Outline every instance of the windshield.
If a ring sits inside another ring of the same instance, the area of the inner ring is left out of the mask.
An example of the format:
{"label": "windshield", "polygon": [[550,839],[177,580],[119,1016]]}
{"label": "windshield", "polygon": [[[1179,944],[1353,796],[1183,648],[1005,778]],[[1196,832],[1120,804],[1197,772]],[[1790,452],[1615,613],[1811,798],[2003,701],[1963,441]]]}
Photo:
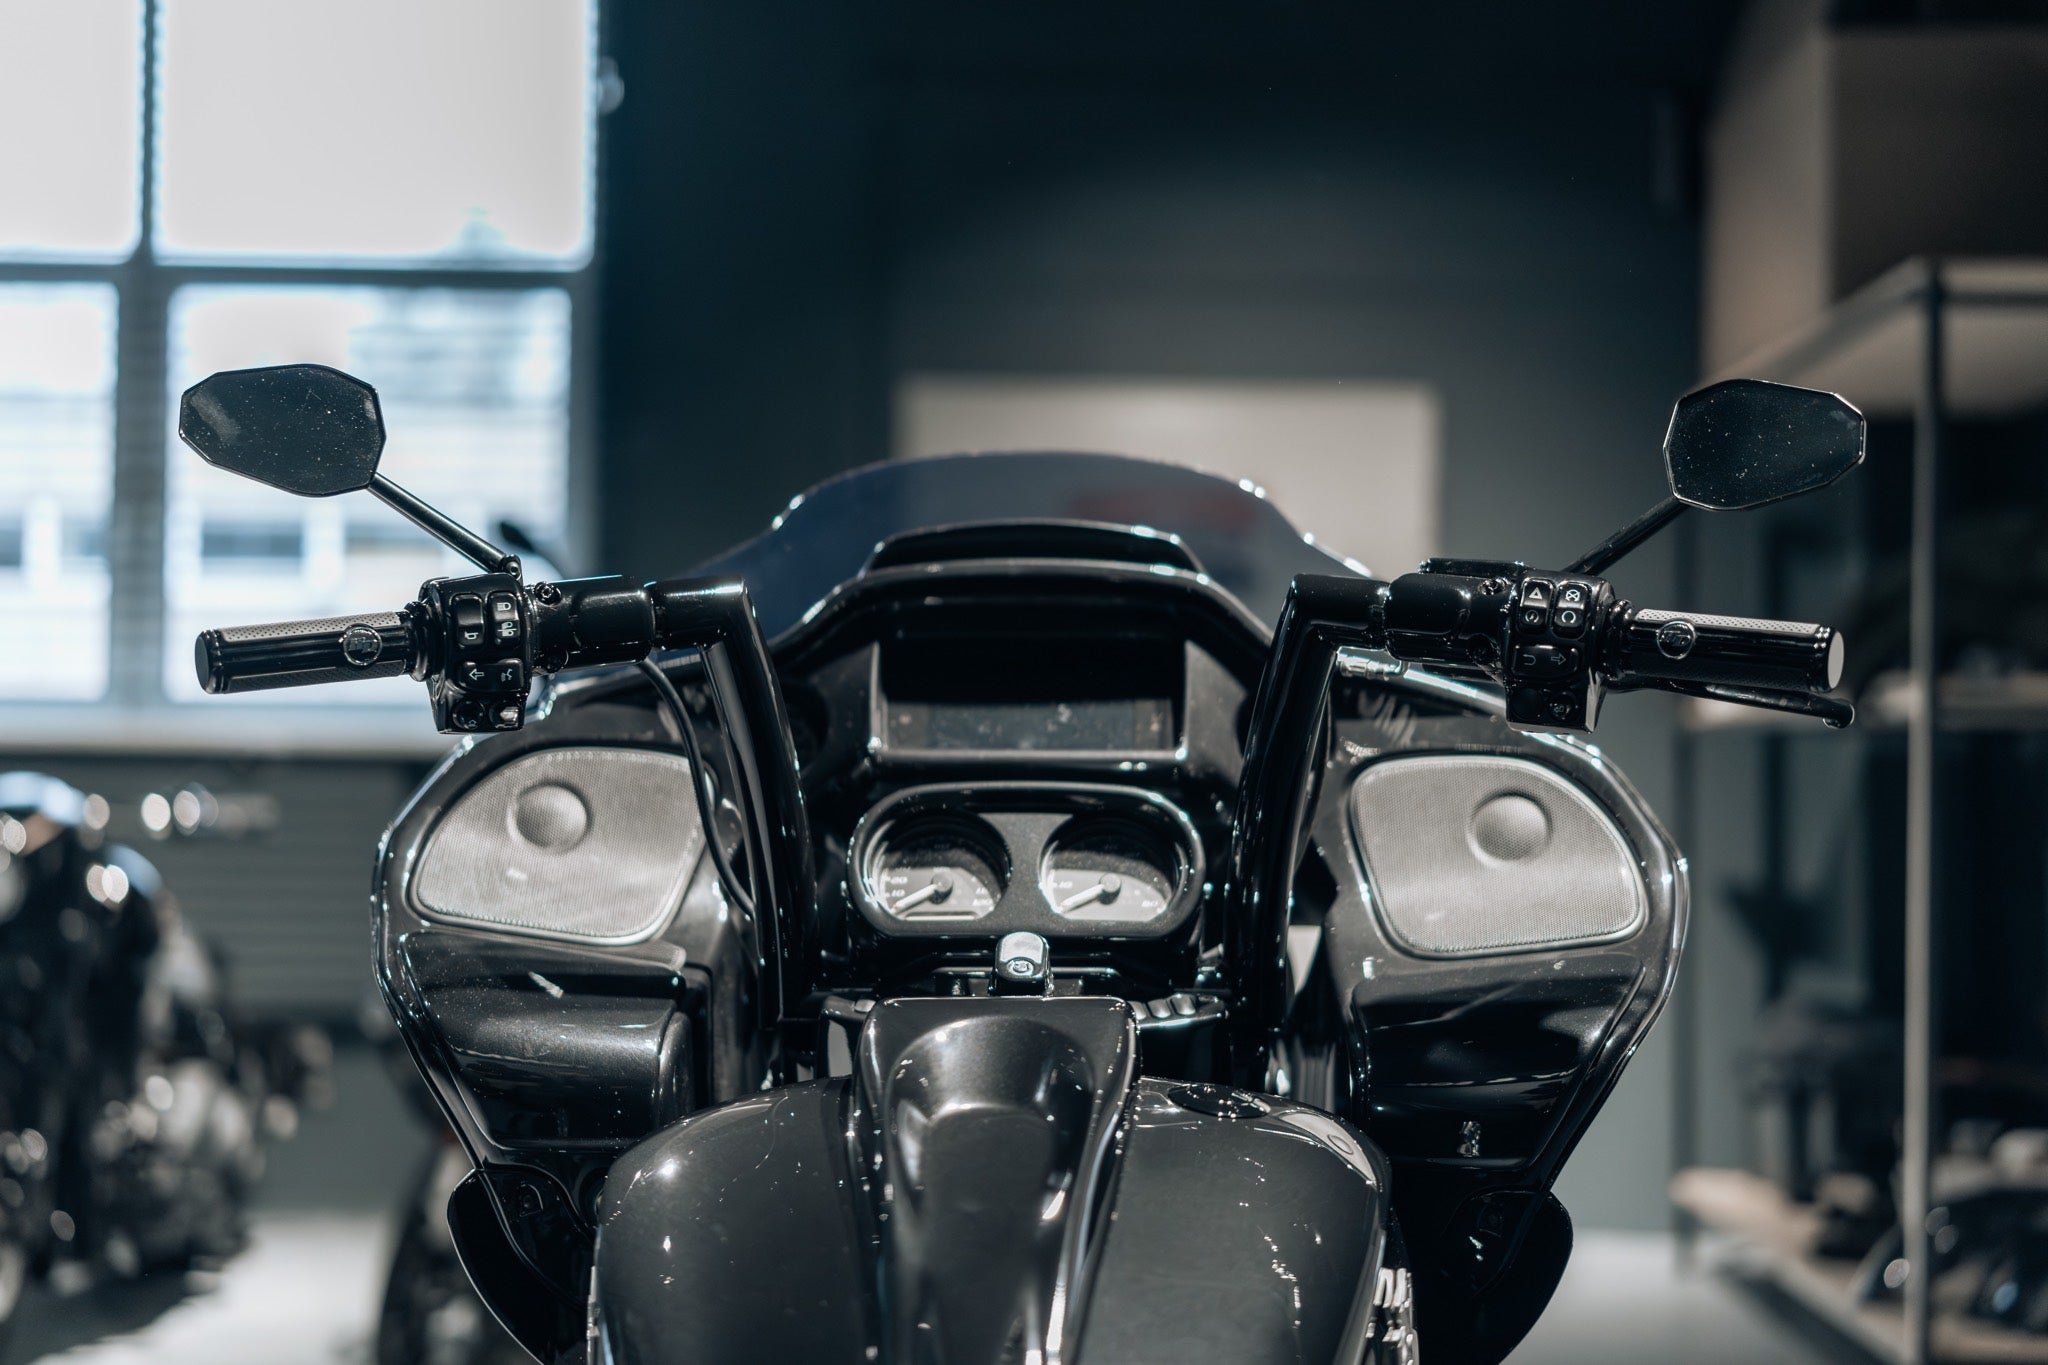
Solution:
{"label": "windshield", "polygon": [[794,626],[837,585],[857,575],[880,543],[912,532],[991,522],[1081,522],[1112,525],[1175,538],[1204,573],[1266,623],[1277,621],[1291,578],[1300,573],[1365,573],[1364,567],[1326,552],[1297,531],[1257,488],[1173,464],[1116,456],[1067,453],[998,453],[906,460],[873,465],[836,477],[797,497],[765,533],[698,567],[700,574],[740,574],[747,583],[765,634],[773,640]]}

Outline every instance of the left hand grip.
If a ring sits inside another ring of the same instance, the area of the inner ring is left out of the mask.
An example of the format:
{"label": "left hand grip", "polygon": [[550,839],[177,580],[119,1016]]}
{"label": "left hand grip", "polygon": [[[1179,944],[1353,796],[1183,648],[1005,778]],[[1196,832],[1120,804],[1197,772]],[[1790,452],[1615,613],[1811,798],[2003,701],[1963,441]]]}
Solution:
{"label": "left hand grip", "polygon": [[201,632],[195,641],[195,665],[202,688],[210,694],[225,694],[360,679],[398,676],[410,672],[417,654],[417,643],[409,619],[396,613],[367,613],[350,616],[216,629]]}

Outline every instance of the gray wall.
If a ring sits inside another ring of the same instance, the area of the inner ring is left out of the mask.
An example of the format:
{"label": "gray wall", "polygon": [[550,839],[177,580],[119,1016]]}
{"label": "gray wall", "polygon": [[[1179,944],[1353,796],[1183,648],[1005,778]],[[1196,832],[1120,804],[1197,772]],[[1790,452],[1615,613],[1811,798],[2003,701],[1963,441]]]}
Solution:
{"label": "gray wall", "polygon": [[[1150,34],[1088,30],[1063,6],[1005,28],[998,6],[971,31],[910,5],[918,24],[852,26],[775,4],[620,12],[616,35],[628,100],[611,125],[612,189],[606,201],[606,537],[611,560],[636,572],[672,571],[760,524],[809,480],[886,454],[890,386],[917,370],[1249,378],[1386,377],[1426,381],[1443,396],[1446,550],[1561,563],[1661,493],[1656,451],[1669,403],[1696,375],[1697,229],[1682,209],[1685,141],[1668,95],[1702,83],[1720,31],[1714,7],[1671,11],[1669,35],[1532,13],[1504,32],[1460,6],[1399,33],[1332,19],[1327,30],[1236,39],[1176,10]],[[1661,1226],[1669,1138],[1667,1041],[1650,1041],[1565,1176],[1563,1196],[1588,1225]],[[1660,808],[1669,796],[1670,712],[1660,699],[1618,699],[1600,741]],[[1620,573],[1627,593],[1670,600],[1669,548],[1651,547]]]}

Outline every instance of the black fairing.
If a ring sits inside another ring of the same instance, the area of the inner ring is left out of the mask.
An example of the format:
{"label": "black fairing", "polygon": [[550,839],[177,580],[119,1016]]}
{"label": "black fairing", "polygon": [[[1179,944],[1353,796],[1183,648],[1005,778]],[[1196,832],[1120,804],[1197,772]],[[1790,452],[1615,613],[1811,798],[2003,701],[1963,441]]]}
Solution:
{"label": "black fairing", "polygon": [[[468,1192],[457,1241],[495,1310],[537,1356],[580,1350],[594,1262],[614,1359],[797,1359],[911,1359],[943,1331],[951,1360],[1076,1339],[1097,1358],[1327,1359],[1362,1331],[1383,1239],[1399,1226],[1433,1358],[1497,1361],[1542,1310],[1570,1244],[1550,1185],[1669,993],[1685,922],[1683,865],[1628,783],[1588,745],[1511,731],[1494,696],[1415,670],[1397,677],[1357,659],[1338,670],[1316,751],[1293,920],[1323,927],[1322,950],[1277,1039],[1271,1071],[1234,1053],[1222,878],[1203,878],[1200,907],[1163,938],[1066,936],[1054,945],[1054,1000],[988,997],[991,942],[883,932],[855,904],[847,860],[863,817],[906,790],[960,783],[1133,787],[1184,812],[1210,869],[1226,863],[1248,710],[1287,573],[1343,567],[1274,527],[1273,509],[1228,484],[1187,473],[1211,513],[1259,532],[1108,557],[1100,528],[1062,527],[1053,548],[1103,558],[1036,558],[986,525],[952,528],[892,468],[879,482],[895,517],[881,537],[856,519],[814,560],[833,508],[863,488],[831,484],[725,565],[756,581],[793,735],[816,874],[811,993],[779,1027],[763,1027],[760,955],[705,859],[651,938],[575,946],[425,915],[413,881],[436,825],[495,772],[536,752],[584,744],[676,755],[684,751],[637,672],[586,673],[553,685],[526,730],[464,745],[394,824],[380,859],[375,893],[378,975],[410,1051],[481,1174]],[[1552,950],[1430,958],[1405,950],[1382,926],[1347,819],[1351,785],[1371,763],[1430,752],[1503,755],[1551,768],[1611,816],[1644,880],[1647,913],[1624,935]],[[897,752],[875,742],[887,652],[904,642],[978,642],[994,632],[1067,659],[1077,641],[1156,641],[1179,659],[1181,743],[1173,754]],[[948,1104],[934,1197],[919,1207],[894,1174],[929,1154],[902,1134]],[[721,791],[733,790],[695,660],[670,658]],[[945,1210],[996,1200],[1017,1222],[991,1243]],[[1042,468],[1022,459],[937,462],[968,502],[970,476]],[[1246,1118],[1195,1081],[1286,1093]],[[1150,476],[1138,461],[1100,465],[1138,507]],[[891,1088],[900,1063],[942,1097],[911,1104]],[[759,1094],[764,1081],[832,1075]]]}
{"label": "black fairing", "polygon": [[[1349,1075],[1332,1067],[1328,1091],[1296,1091],[1310,1102],[1331,1104],[1372,1135],[1393,1161],[1396,1213],[1417,1268],[1417,1305],[1431,1354],[1476,1363],[1504,1358],[1541,1312],[1570,1252],[1570,1223],[1548,1190],[1664,1004],[1677,970],[1687,919],[1688,885],[1683,861],[1648,807],[1597,748],[1574,739],[1523,734],[1477,715],[1420,715],[1354,690],[1340,697],[1311,838],[1328,880],[1317,879],[1328,906],[1319,977],[1296,1007],[1305,1020],[1331,1005],[1348,1034]],[[1345,799],[1360,772],[1387,758],[1429,753],[1501,755],[1539,763],[1562,774],[1612,818],[1634,855],[1646,892],[1646,914],[1626,937],[1596,943],[1451,958],[1420,957],[1400,946],[1384,926],[1349,828]]]}
{"label": "black fairing", "polygon": [[1387,1216],[1384,1161],[1355,1131],[1324,1113],[1226,1089],[1136,1078],[1134,1017],[1124,1003],[1103,999],[898,1000],[880,1005],[862,1036],[857,1077],[789,1087],[693,1115],[625,1154],[606,1182],[595,1282],[605,1358],[626,1365],[672,1360],[944,1361],[1354,1361],[1368,1339]]}

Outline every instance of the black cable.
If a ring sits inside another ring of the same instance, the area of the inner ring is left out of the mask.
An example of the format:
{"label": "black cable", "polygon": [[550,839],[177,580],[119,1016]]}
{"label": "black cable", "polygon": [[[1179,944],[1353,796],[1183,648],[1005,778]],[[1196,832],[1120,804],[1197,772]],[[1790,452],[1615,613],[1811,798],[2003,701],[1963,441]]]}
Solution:
{"label": "black cable", "polygon": [[688,755],[697,792],[700,815],[710,854],[727,896],[751,919],[755,913],[755,904],[750,891],[743,886],[732,866],[717,828],[715,798],[708,769],[703,760],[688,710],[679,692],[663,670],[651,661],[642,658],[635,664],[647,677],[668,709]]}

